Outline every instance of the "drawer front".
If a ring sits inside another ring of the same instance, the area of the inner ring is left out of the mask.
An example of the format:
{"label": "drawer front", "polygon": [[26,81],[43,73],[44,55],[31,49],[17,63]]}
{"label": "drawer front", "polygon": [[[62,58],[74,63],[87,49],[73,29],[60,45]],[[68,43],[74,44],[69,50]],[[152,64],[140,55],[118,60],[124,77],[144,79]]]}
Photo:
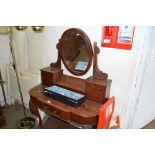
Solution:
{"label": "drawer front", "polygon": [[53,78],[52,74],[51,74],[47,72],[41,71],[41,77],[43,86],[44,85],[49,86],[53,84]]}
{"label": "drawer front", "polygon": [[86,91],[89,90],[100,91],[104,91],[105,89],[105,87],[96,85],[94,84],[86,84]]}
{"label": "drawer front", "polygon": [[35,103],[35,104],[38,108],[43,110],[44,108],[44,107],[43,103],[34,97],[32,96],[30,96],[30,102]]}
{"label": "drawer front", "polygon": [[106,87],[103,87],[95,85],[92,84],[92,85],[87,84],[86,87],[86,94],[87,98],[96,102],[103,103],[105,99],[105,97]]}
{"label": "drawer front", "polygon": [[101,94],[101,95],[89,93],[87,95],[87,99],[89,99],[89,100],[97,102],[103,104],[103,103],[105,100],[105,94]]}
{"label": "drawer front", "polygon": [[70,114],[64,111],[58,109],[49,105],[44,105],[43,111],[44,111],[50,115],[52,115],[65,120],[70,120]]}

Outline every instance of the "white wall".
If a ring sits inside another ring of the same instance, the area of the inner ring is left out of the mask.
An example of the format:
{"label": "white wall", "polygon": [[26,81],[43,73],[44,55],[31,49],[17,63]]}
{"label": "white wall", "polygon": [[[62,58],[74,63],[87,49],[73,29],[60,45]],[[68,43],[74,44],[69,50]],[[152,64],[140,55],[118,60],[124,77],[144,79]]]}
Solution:
{"label": "white wall", "polygon": [[15,29],[17,28],[12,27],[13,33],[13,42],[14,50],[16,58],[17,66],[21,68],[23,70],[25,70],[33,72],[37,72],[45,65],[44,52],[44,47],[45,49],[44,43],[45,39],[44,34],[45,36],[45,31],[44,31],[41,33],[35,33],[33,32],[31,27],[27,27],[27,29],[23,31],[19,31]]}
{"label": "white wall", "polygon": [[[39,33],[34,33],[30,25],[26,30],[22,31],[18,31],[15,27],[12,27],[12,37],[13,47],[16,59],[17,66],[19,78],[20,83],[24,101],[26,107],[28,107],[30,98],[29,91],[32,88],[37,85],[41,83],[41,79],[40,70],[41,68],[45,67],[44,64],[45,61],[44,56],[44,42],[45,38],[44,36],[45,32]],[[14,98],[15,99],[21,100],[19,93],[16,76],[14,71],[11,66],[8,67],[9,87],[9,95],[11,100],[10,101],[14,102]]]}
{"label": "white wall", "polygon": [[17,31],[13,26],[12,28],[12,39],[13,47],[15,55],[16,61],[17,66],[25,70],[29,69],[28,68],[28,47],[31,45],[28,45],[27,40],[26,31]]}
{"label": "white wall", "polygon": [[[2,74],[3,80],[6,81],[7,79],[6,66],[9,62],[10,49],[9,48],[9,35],[0,35],[0,66]],[[0,101],[3,101],[4,99],[2,94],[2,90],[0,85]],[[5,85],[5,90],[7,96],[6,84]],[[1,103],[4,104],[4,103],[5,102]]]}
{"label": "white wall", "polygon": [[144,70],[143,76],[142,77],[142,81],[140,87],[140,89],[134,115],[133,118],[133,120],[130,125],[133,128],[141,128],[143,127],[154,119],[155,119],[155,102],[154,104],[155,96],[154,94],[155,90],[155,46],[154,42],[155,38],[155,27],[152,27],[151,30],[150,38],[150,42],[148,50],[146,52],[146,64]]}
{"label": "white wall", "polygon": [[[122,124],[123,122],[123,116],[122,115],[125,114],[126,108],[126,104],[124,103],[128,101],[128,99],[133,79],[134,71],[136,64],[138,54],[140,51],[140,42],[144,39],[143,36],[143,31],[144,27],[136,27],[135,32],[134,41],[132,50],[126,50],[109,48],[105,48],[101,47],[101,36],[102,26],[86,27],[76,26],[79,28],[83,30],[88,36],[93,44],[94,41],[97,41],[98,45],[99,46],[101,51],[99,55],[99,68],[103,71],[107,73],[108,73],[110,79],[112,79],[111,92],[111,97],[113,94],[116,98],[116,105],[115,112],[121,115],[122,116]],[[51,62],[55,62],[57,58],[57,52],[56,45],[62,34],[66,29],[71,28],[62,26],[56,27],[57,26],[53,27],[46,27],[46,39],[45,44],[47,55],[46,62],[46,66],[48,66]],[[84,76],[81,78],[86,78],[92,75],[92,67],[89,72]],[[64,71],[64,73],[69,74],[71,74],[66,70],[63,65]]]}

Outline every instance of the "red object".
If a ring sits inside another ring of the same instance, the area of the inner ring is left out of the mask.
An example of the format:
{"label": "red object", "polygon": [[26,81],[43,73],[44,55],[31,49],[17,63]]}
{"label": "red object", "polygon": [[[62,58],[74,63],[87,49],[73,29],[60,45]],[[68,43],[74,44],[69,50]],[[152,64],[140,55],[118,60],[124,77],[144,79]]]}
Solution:
{"label": "red object", "polygon": [[135,27],[133,26],[103,26],[102,29],[102,35],[101,46],[104,47],[114,48],[123,49],[131,50],[132,48],[134,33]]}
{"label": "red object", "polygon": [[117,115],[116,119],[116,123],[120,128],[120,119],[119,115]]}
{"label": "red object", "polygon": [[99,111],[99,119],[97,129],[109,129],[110,125],[110,123],[114,110],[115,104],[115,100],[114,96],[110,98],[106,103],[102,105]]}

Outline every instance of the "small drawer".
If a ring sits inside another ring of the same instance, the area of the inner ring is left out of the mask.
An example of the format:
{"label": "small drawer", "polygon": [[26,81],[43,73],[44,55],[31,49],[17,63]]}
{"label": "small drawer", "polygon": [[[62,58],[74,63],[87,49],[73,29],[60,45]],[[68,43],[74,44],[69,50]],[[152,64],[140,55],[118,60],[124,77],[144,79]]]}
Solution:
{"label": "small drawer", "polygon": [[38,108],[43,110],[44,109],[44,105],[42,101],[41,103],[41,101],[36,99],[35,97],[31,96],[30,97],[30,102],[35,103],[35,104]]}
{"label": "small drawer", "polygon": [[42,70],[41,74],[41,78],[43,86],[44,85],[49,86],[53,84],[53,76],[47,72],[43,72]]}
{"label": "small drawer", "polygon": [[57,109],[53,107],[47,105],[44,107],[44,111],[51,115],[53,115],[61,117],[61,111],[60,111]]}
{"label": "small drawer", "polygon": [[46,86],[50,86],[54,83],[52,81],[44,80],[42,80],[42,84]]}
{"label": "small drawer", "polygon": [[89,85],[91,84],[87,84],[86,87],[86,92],[87,90],[98,91],[104,91],[104,87],[93,84]]}
{"label": "small drawer", "polygon": [[97,103],[102,104],[104,103],[105,99],[101,99],[103,100],[97,98],[89,97],[86,99],[93,101]]}
{"label": "small drawer", "polygon": [[87,84],[86,87],[86,97],[90,100],[97,102],[102,103],[104,102],[105,98],[106,87],[101,86],[93,84],[89,85],[91,84]]}
{"label": "small drawer", "polygon": [[44,105],[43,111],[44,111],[50,115],[51,115],[55,116],[64,120],[70,120],[70,112],[66,111],[61,110],[63,109],[60,110],[52,106],[46,105]]}
{"label": "small drawer", "polygon": [[105,94],[105,92],[94,92],[96,91],[92,92],[91,91],[87,92],[88,97],[89,96],[92,96],[98,98],[103,98],[103,97]]}

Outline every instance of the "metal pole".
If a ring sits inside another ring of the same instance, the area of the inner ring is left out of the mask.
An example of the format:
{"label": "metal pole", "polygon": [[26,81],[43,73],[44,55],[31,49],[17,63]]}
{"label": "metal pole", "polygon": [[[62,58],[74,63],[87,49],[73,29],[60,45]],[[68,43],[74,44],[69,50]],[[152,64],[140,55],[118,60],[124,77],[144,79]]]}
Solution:
{"label": "metal pole", "polygon": [[17,123],[18,128],[23,129],[29,129],[34,127],[35,125],[35,119],[31,117],[27,117],[26,112],[26,111],[23,99],[23,95],[21,89],[21,87],[18,74],[17,66],[16,62],[15,55],[13,47],[12,31],[11,27],[10,26],[10,31],[9,40],[10,50],[12,55],[13,63],[13,68],[14,68],[17,80],[18,87],[19,91],[22,104],[24,114],[25,118],[24,118],[21,120],[20,120],[18,124]]}
{"label": "metal pole", "polygon": [[21,89],[21,86],[19,80],[18,71],[16,65],[17,67],[16,62],[13,46],[12,41],[12,30],[10,26],[10,31],[9,40],[10,50],[12,55],[13,61],[13,68],[14,68],[17,80],[17,82],[19,90],[21,100],[24,114],[25,117],[27,117],[26,112],[25,105],[24,104],[23,97]]}
{"label": "metal pole", "polygon": [[4,96],[5,105],[7,105],[6,94],[5,96],[4,84],[3,86],[4,82],[2,78],[1,71],[1,67],[0,69],[0,83],[2,88],[3,98]]}

